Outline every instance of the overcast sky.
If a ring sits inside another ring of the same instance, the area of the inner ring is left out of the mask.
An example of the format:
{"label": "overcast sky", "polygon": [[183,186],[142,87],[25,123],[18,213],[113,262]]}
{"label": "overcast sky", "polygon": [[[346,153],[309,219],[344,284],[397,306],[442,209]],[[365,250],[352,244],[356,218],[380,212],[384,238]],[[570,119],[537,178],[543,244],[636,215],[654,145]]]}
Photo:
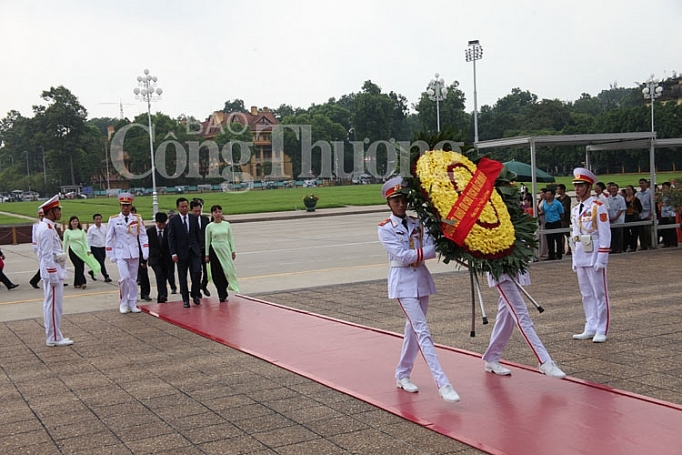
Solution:
{"label": "overcast sky", "polygon": [[61,84],[71,91],[87,109],[89,117],[118,117],[120,101],[128,118],[147,111],[145,105],[134,99],[133,88],[146,67],[157,77],[164,97],[151,108],[175,117],[185,113],[203,120],[229,100],[242,99],[246,106],[277,108],[281,103],[304,108],[360,90],[364,81],[370,79],[386,92],[395,91],[415,103],[437,71],[448,85],[457,79],[466,96],[468,110],[473,110],[473,67],[463,56],[469,40],[479,39],[484,50],[483,59],[477,62],[478,105],[493,104],[516,87],[535,93],[538,97],[574,101],[584,92],[596,95],[614,83],[629,88],[655,74],[659,78],[682,72],[682,0],[473,0],[469,1],[353,0],[334,2],[297,0],[221,1],[62,0],[58,1],[0,0],[0,119],[13,109],[31,117],[33,105],[46,103],[39,97],[42,91]]}

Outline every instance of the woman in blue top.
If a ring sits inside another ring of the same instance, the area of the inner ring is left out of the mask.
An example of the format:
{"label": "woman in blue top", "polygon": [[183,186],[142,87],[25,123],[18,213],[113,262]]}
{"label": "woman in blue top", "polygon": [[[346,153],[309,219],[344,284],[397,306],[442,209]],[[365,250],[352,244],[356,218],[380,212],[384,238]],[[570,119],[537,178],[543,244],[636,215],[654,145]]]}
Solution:
{"label": "woman in blue top", "polygon": [[[563,205],[560,201],[555,200],[555,188],[548,188],[545,194],[546,198],[540,206],[539,215],[545,214],[545,228],[549,230],[561,228],[561,220],[564,212]],[[563,233],[547,234],[548,248],[548,260],[562,259],[562,249]]]}

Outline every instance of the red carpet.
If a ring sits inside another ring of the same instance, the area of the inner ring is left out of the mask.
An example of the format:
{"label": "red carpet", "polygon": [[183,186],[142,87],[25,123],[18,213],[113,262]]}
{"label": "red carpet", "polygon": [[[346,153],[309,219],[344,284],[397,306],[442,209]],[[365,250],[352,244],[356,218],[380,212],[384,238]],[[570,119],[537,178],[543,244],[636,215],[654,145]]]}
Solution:
{"label": "red carpet", "polygon": [[418,360],[411,379],[421,388],[419,393],[411,394],[395,389],[393,374],[403,338],[395,334],[288,308],[243,296],[231,296],[227,304],[204,299],[201,306],[184,309],[180,303],[141,306],[145,312],[345,393],[483,451],[493,454],[598,454],[641,455],[682,453],[682,407],[572,378],[556,381],[522,365],[507,365],[514,371],[510,378],[485,373],[480,355],[443,346],[438,346],[438,354],[444,369],[463,401],[448,404],[442,400],[423,360]]}

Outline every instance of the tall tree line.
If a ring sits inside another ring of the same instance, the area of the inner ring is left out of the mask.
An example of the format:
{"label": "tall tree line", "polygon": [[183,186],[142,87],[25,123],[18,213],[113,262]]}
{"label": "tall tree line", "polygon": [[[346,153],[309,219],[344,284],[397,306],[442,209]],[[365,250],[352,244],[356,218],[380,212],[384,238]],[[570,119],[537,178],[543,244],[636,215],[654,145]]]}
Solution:
{"label": "tall tree line", "polygon": [[[109,145],[107,128],[112,125],[116,131],[132,122],[127,119],[87,118],[87,111],[67,88],[58,86],[43,92],[41,96],[46,104],[33,106],[33,117],[25,117],[16,111],[10,111],[0,122],[0,191],[35,189],[41,192],[52,192],[67,184],[105,188],[105,168]],[[345,176],[368,171],[366,162],[359,165],[354,152],[380,142],[376,150],[375,172],[382,174],[390,172],[387,153],[393,142],[411,141],[421,132],[436,132],[436,103],[427,96],[425,87],[421,97],[411,105],[401,93],[384,90],[369,79],[362,84],[359,91],[304,108],[284,104],[273,110],[275,116],[283,125],[310,125],[313,143],[332,143],[340,157],[336,162],[324,163],[321,147],[313,147],[311,169],[303,169],[301,150],[302,138],[293,131],[284,130],[284,152],[291,158],[297,179],[308,172],[318,176],[330,168],[333,175]],[[595,96],[585,93],[575,101],[540,99],[530,91],[516,88],[492,105],[482,105],[478,118],[479,140],[485,140],[522,135],[548,135],[634,132],[651,131],[650,107],[640,92],[642,87],[622,88],[614,84]],[[220,176],[209,173],[207,160],[201,161],[193,169],[178,161],[172,147],[202,140],[191,126],[199,124],[195,118],[174,118],[158,112],[153,117],[155,150],[160,146],[167,149],[162,164],[166,172],[157,176],[157,186],[222,182],[222,161]],[[465,109],[466,97],[455,80],[448,88],[448,96],[438,106],[441,128],[456,132],[456,139],[469,142],[473,140],[473,115]],[[673,93],[679,81],[669,80],[663,82],[664,96],[655,103],[656,132],[659,138],[682,137],[682,105],[675,102],[680,93]],[[592,156],[598,173],[648,171],[648,153],[644,150],[599,152]],[[553,174],[564,174],[584,160],[584,149],[580,147],[544,147],[537,150],[537,166]],[[125,162],[133,174],[142,175],[150,169],[149,135],[142,127],[128,130],[125,145]],[[657,152],[657,167],[662,170],[682,167],[678,150],[662,149]],[[528,151],[520,147],[491,151],[492,156],[503,161],[514,159],[529,162]],[[240,128],[232,128],[215,139],[220,147],[231,140],[249,141],[249,133],[233,134]],[[237,99],[224,102],[223,112],[245,111],[244,101]],[[150,187],[150,176],[133,181],[131,186]],[[131,121],[146,126],[147,119],[144,113]],[[175,169],[185,169],[178,175]]]}

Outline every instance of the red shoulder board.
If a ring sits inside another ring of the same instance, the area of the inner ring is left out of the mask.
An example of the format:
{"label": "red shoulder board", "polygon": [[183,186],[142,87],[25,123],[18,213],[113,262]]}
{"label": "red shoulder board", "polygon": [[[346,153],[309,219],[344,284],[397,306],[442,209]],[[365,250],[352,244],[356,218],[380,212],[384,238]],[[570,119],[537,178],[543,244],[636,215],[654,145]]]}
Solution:
{"label": "red shoulder board", "polygon": [[603,205],[603,203],[602,202],[598,200],[594,200],[594,203],[599,206]]}
{"label": "red shoulder board", "polygon": [[390,218],[388,218],[386,219],[380,223],[379,222],[379,226],[383,226],[387,224],[389,221],[390,223]]}
{"label": "red shoulder board", "polygon": [[607,220],[607,214],[603,213],[601,213],[600,216],[600,221],[602,222],[606,222]]}

